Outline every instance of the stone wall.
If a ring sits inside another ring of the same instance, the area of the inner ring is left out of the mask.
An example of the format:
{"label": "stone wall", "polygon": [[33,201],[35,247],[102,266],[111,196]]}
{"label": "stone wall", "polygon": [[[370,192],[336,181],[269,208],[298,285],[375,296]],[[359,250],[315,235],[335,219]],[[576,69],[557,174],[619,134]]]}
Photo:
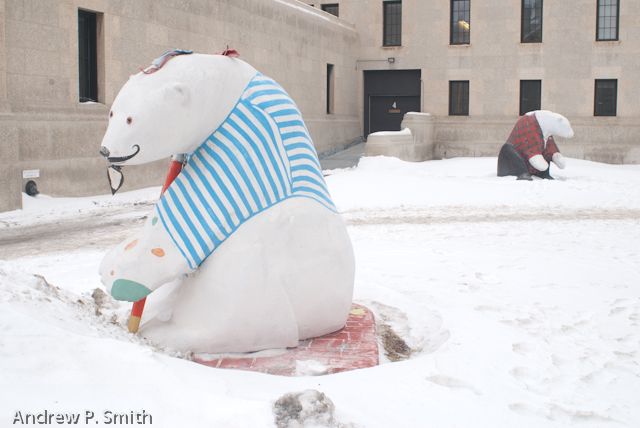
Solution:
{"label": "stone wall", "polygon": [[[565,157],[615,164],[640,164],[640,121],[634,118],[586,118],[578,117],[570,120],[575,136],[570,139],[554,137],[558,147]],[[457,117],[445,116],[436,118],[436,129],[434,145],[434,159],[458,157],[476,157],[497,156],[501,147],[506,141],[519,118],[518,116],[497,117],[465,118],[461,120]]]}
{"label": "stone wall", "polygon": [[[357,75],[352,66],[356,54],[358,35],[353,26],[294,0],[153,0],[0,0],[0,211],[21,208],[21,193],[27,180],[22,178],[21,171],[39,169],[38,188],[42,193],[53,196],[84,196],[109,192],[106,176],[107,163],[98,153],[107,122],[109,107],[128,78],[170,49],[180,48],[208,54],[221,53],[228,45],[240,53],[240,57],[264,74],[278,81],[299,106],[319,153],[358,139],[361,134],[358,116]],[[80,104],[78,70],[78,8],[98,13],[98,104]],[[167,159],[150,165],[127,167],[123,191],[162,184]],[[326,112],[326,63],[334,65],[335,98],[333,115]]]}

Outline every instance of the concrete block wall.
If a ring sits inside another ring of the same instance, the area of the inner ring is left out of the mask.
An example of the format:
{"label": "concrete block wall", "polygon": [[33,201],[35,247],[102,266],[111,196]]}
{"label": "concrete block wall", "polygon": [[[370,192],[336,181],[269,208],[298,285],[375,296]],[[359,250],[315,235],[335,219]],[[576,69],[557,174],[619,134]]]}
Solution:
{"label": "concrete block wall", "polygon": [[[181,48],[207,54],[221,53],[228,45],[240,53],[240,58],[280,83],[299,106],[319,153],[350,143],[361,136],[358,114],[357,75],[352,67],[358,44],[358,34],[352,25],[294,0],[210,0],[0,0],[0,172],[0,211],[21,208],[21,193],[27,180],[21,178],[21,170],[40,169],[40,178],[35,180],[41,193],[53,196],[80,196],[109,193],[106,171],[108,164],[98,153],[107,122],[109,107],[128,78],[170,49]],[[80,104],[78,70],[78,8],[98,13],[98,104]],[[123,191],[162,184],[168,159],[150,165],[126,167]],[[334,65],[335,98],[333,115],[326,112],[326,71],[328,63]]]}

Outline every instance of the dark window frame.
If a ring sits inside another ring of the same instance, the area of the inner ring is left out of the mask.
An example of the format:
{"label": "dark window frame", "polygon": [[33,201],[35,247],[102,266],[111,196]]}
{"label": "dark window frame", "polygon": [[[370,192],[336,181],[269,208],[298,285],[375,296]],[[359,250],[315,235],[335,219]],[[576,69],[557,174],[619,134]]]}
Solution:
{"label": "dark window frame", "polygon": [[[466,45],[470,44],[470,0],[451,0],[450,5],[450,45]],[[460,22],[467,22],[467,30],[458,31],[455,29],[460,29]],[[460,13],[465,13],[464,17],[465,19],[460,20],[459,17]],[[460,10],[460,2],[464,8],[465,5],[469,8]],[[455,10],[458,5],[457,10]]]}
{"label": "dark window frame", "polygon": [[[594,102],[594,116],[617,116],[617,99],[618,79],[595,79]],[[605,104],[607,95],[604,91],[608,89],[613,89],[613,100],[608,106]],[[613,88],[609,88],[599,87],[599,84],[609,84],[613,82]]]}
{"label": "dark window frame", "polygon": [[[522,0],[521,5],[521,43],[542,43],[543,39],[543,0],[539,0],[540,2],[540,12],[539,17],[540,23],[539,28],[534,31],[539,34],[539,38],[531,38],[532,32],[529,30],[525,36],[525,29],[531,29],[533,24],[530,24],[536,20],[537,14],[533,19],[529,18],[526,20],[525,15],[528,11],[530,16],[530,10],[538,9],[535,7],[526,7],[525,3],[532,0]],[[526,21],[528,25],[524,25]]]}
{"label": "dark window frame", "polygon": [[[608,38],[600,37],[600,29],[601,31],[600,22],[601,15],[600,13],[601,9],[601,2],[604,0],[597,0],[596,27],[596,41],[619,41],[619,28],[620,6],[620,0],[612,0],[616,2],[615,30],[615,38]],[[612,27],[602,27],[603,32],[604,32]],[[603,19],[611,18],[611,16],[604,15]],[[612,6],[604,4],[602,7]]]}
{"label": "dark window frame", "polygon": [[[401,46],[402,40],[402,1],[383,1],[383,47]],[[392,15],[399,15],[399,23],[390,23],[388,22]],[[390,10],[394,6],[399,6],[399,12],[391,13]],[[394,28],[398,31],[393,31]]]}
{"label": "dark window frame", "polygon": [[[461,81],[449,81],[449,116],[469,116],[469,95],[470,85],[468,80]],[[463,91],[460,91],[460,87],[462,87]],[[463,94],[461,99],[459,94]]]}
{"label": "dark window frame", "polygon": [[[331,3],[329,4],[321,4],[321,10],[322,10],[337,17],[339,17],[339,3]],[[335,14],[334,12],[335,9]]]}
{"label": "dark window frame", "polygon": [[[520,106],[519,115],[522,116],[530,111],[541,110],[541,80],[520,80]],[[537,91],[535,91],[537,96],[537,100],[534,99],[533,101],[529,98],[525,98],[525,95],[530,92],[532,88],[524,88],[529,85],[534,85],[537,84]],[[530,108],[531,104],[535,104],[538,108]]]}
{"label": "dark window frame", "polygon": [[79,102],[98,102],[98,68],[97,39],[97,27],[98,13],[93,12],[81,9],[78,9],[78,42]]}
{"label": "dark window frame", "polygon": [[327,79],[326,86],[327,90],[326,99],[326,114],[333,114],[334,112],[334,64],[327,64]]}

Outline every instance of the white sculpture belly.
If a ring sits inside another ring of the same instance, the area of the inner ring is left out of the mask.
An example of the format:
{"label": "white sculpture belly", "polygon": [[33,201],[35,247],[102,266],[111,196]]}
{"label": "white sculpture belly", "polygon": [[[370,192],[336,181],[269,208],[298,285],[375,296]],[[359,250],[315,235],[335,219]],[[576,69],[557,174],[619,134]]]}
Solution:
{"label": "white sculpture belly", "polygon": [[350,240],[341,217],[307,198],[290,198],[248,220],[215,251],[197,271],[185,280],[173,308],[172,319],[164,322],[155,317],[141,327],[140,333],[150,339],[184,351],[205,352],[246,352],[271,348],[294,347],[301,340],[326,334],[344,327],[349,312],[354,280],[354,258]]}

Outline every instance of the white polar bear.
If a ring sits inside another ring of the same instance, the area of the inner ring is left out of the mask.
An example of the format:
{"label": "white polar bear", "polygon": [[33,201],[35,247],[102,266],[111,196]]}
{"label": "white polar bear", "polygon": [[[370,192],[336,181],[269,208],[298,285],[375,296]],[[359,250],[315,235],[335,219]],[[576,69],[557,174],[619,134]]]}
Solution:
{"label": "white polar bear", "polygon": [[114,165],[137,165],[182,153],[189,155],[188,163],[152,211],[142,230],[106,255],[100,266],[100,276],[108,291],[118,300],[138,301],[166,283],[182,284],[169,300],[159,303],[170,308],[142,325],[140,331],[145,337],[177,349],[201,353],[242,352],[297,346],[298,341],[336,331],[344,326],[350,309],[356,267],[351,242],[342,219],[328,193],[312,142],[296,105],[279,85],[241,60],[221,55],[178,55],[155,73],[133,75],[113,102],[109,125],[100,152]]}

